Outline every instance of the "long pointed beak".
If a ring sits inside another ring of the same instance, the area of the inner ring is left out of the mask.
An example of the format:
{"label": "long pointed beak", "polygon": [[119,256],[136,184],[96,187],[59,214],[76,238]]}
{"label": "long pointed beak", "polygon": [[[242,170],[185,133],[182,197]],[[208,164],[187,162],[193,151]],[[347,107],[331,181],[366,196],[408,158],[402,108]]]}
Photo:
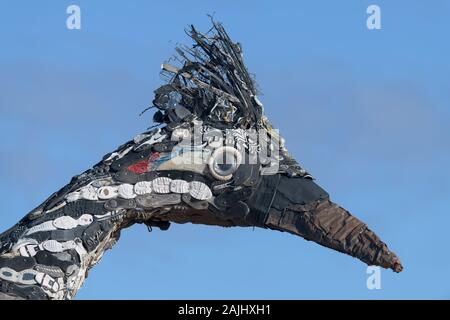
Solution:
{"label": "long pointed beak", "polygon": [[[398,257],[394,253],[389,251],[386,244],[362,222],[353,216],[347,211],[329,200],[328,194],[310,179],[296,178],[290,178],[283,175],[276,178],[269,178],[265,180],[276,189],[265,215],[264,226],[268,228],[291,233],[359,259],[369,265],[374,265],[389,268],[396,272],[401,272],[403,268]],[[277,179],[277,183],[272,182]]]}

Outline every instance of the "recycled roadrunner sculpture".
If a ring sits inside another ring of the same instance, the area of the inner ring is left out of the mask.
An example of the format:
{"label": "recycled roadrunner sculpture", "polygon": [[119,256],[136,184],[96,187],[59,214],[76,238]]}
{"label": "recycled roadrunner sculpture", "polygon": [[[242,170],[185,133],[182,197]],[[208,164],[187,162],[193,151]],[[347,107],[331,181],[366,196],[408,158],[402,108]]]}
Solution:
{"label": "recycled roadrunner sculpture", "polygon": [[213,22],[213,28],[204,35],[191,26],[188,33],[194,42],[194,46],[177,48],[176,66],[163,63],[162,74],[168,77],[167,83],[156,90],[153,104],[158,110],[153,117],[159,127],[140,134],[111,153],[91,169],[75,177],[64,187],[27,215],[18,223],[0,236],[0,299],[72,299],[85,281],[88,270],[100,260],[104,252],[115,244],[122,229],[139,222],[166,230],[171,223],[193,223],[230,227],[234,226],[247,227],[253,226],[288,232],[357,258],[367,264],[390,268],[397,272],[403,270],[400,261],[366,225],[330,200],[328,194],[314,182],[313,178],[288,154],[283,141],[263,114],[263,107],[257,96],[255,84],[244,65],[240,46],[232,42],[220,23]]}

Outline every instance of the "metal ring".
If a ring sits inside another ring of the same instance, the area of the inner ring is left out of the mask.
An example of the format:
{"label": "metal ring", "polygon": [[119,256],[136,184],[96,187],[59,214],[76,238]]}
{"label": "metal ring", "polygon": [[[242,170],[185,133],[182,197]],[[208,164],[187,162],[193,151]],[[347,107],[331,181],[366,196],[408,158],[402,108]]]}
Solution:
{"label": "metal ring", "polygon": [[[215,150],[211,156],[208,163],[211,175],[215,178],[222,181],[226,181],[231,179],[234,173],[240,165],[242,160],[242,156],[241,154],[236,148],[228,146],[224,146]],[[229,174],[224,175],[219,173],[215,167],[216,161],[219,156],[221,156],[227,153],[231,154],[234,157],[236,162],[235,165],[233,172]]]}

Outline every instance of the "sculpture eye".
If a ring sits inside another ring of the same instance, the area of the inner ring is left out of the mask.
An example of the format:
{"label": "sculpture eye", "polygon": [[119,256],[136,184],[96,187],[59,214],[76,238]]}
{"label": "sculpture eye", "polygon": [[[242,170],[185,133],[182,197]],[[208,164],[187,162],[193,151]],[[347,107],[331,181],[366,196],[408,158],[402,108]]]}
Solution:
{"label": "sculpture eye", "polygon": [[219,175],[224,176],[231,174],[235,171],[236,167],[236,165],[235,160],[232,160],[233,163],[229,163],[219,164],[216,162],[215,161],[214,167],[214,171],[219,174]]}
{"label": "sculpture eye", "polygon": [[221,147],[215,150],[212,155],[209,162],[209,168],[212,175],[216,179],[224,181],[232,179],[233,174],[237,169],[241,163],[242,156],[238,150],[232,147],[226,146],[225,147]]}

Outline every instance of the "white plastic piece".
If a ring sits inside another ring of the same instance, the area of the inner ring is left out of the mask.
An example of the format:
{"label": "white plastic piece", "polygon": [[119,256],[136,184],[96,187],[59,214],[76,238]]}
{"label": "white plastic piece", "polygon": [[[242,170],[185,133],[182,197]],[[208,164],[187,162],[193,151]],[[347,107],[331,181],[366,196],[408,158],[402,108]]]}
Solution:
{"label": "white plastic piece", "polygon": [[190,183],[190,189],[189,194],[194,198],[200,200],[207,200],[211,198],[212,197],[212,193],[209,187],[205,184],[199,181],[193,181],[191,182]]}
{"label": "white plastic piece", "polygon": [[[56,292],[52,291],[56,289],[56,288],[53,284],[52,289],[46,289],[42,284],[41,286],[44,292],[53,300],[59,300],[70,299],[70,293],[65,290],[67,288],[65,283],[62,277],[56,277],[58,278],[53,277],[57,283],[58,287]],[[51,275],[48,276],[52,277]]]}
{"label": "white plastic piece", "polygon": [[34,226],[31,228],[25,231],[24,236],[27,235],[33,234],[39,232],[56,230],[56,228],[53,224],[53,221],[48,221],[41,224]]}
{"label": "white plastic piece", "polygon": [[190,138],[190,130],[189,130],[185,128],[176,128],[172,133],[172,141],[186,140],[186,139]]}
{"label": "white plastic piece", "polygon": [[117,160],[122,158],[127,154],[133,149],[133,146],[131,146],[123,150],[116,152],[111,153],[111,154],[108,158],[103,161],[107,162],[113,160]]}
{"label": "white plastic piece", "polygon": [[141,142],[145,139],[151,136],[148,134],[139,134],[135,136],[133,140],[135,144],[139,144]]}
{"label": "white plastic piece", "polygon": [[81,199],[81,196],[80,192],[73,192],[71,193],[67,195],[66,195],[65,199],[70,203],[70,202],[74,202]]}
{"label": "white plastic piece", "polygon": [[83,187],[80,191],[80,195],[82,199],[89,200],[98,200],[97,191],[93,186],[89,185],[90,186]]}
{"label": "white plastic piece", "polygon": [[65,242],[59,242],[55,240],[48,240],[39,245],[39,248],[55,253],[65,251],[72,249],[75,249],[78,245],[72,240]]}
{"label": "white plastic piece", "polygon": [[92,215],[88,214],[85,214],[80,217],[81,218],[75,219],[69,216],[63,216],[58,218],[53,221],[53,226],[56,228],[66,230],[72,229],[77,227],[78,226],[85,226],[90,224],[94,221]]}
{"label": "white plastic piece", "polygon": [[31,257],[35,256],[37,252],[35,249],[38,246],[36,245],[28,245],[26,246],[20,247],[19,250],[20,255],[26,257]]}
{"label": "white plastic piece", "polygon": [[12,251],[20,253],[21,256],[31,257],[35,255],[37,251],[33,249],[38,248],[38,243],[35,239],[25,238],[21,238],[23,239],[19,239],[17,243],[12,247]]}
{"label": "white plastic piece", "polygon": [[104,200],[106,200],[114,198],[118,196],[118,187],[110,186],[105,186],[100,188],[99,187],[97,194],[98,192],[98,198]]}
{"label": "white plastic piece", "polygon": [[104,179],[100,179],[93,181],[90,185],[96,188],[104,187],[107,186],[111,185],[112,181],[112,179],[110,178],[106,178]]}
{"label": "white plastic piece", "polygon": [[121,184],[118,188],[118,193],[119,197],[126,199],[132,199],[136,197],[136,195],[134,192],[134,186],[130,184]]}
{"label": "white plastic piece", "polygon": [[87,252],[83,245],[81,240],[77,238],[75,241],[76,247],[75,245],[75,250],[79,255],[81,260],[83,260],[83,258],[86,254],[87,256]]}
{"label": "white plastic piece", "polygon": [[35,277],[36,282],[40,284],[43,288],[56,292],[59,290],[59,285],[57,281],[50,276],[46,274],[42,273],[37,273]]}
{"label": "white plastic piece", "polygon": [[152,183],[153,190],[157,193],[164,194],[170,193],[170,186],[172,179],[165,177],[160,177],[153,180]]}
{"label": "white plastic piece", "polygon": [[134,188],[134,192],[138,195],[150,194],[152,191],[152,182],[147,181],[143,181],[135,184]]}
{"label": "white plastic piece", "polygon": [[64,201],[62,202],[58,205],[49,210],[45,211],[46,214],[54,212],[64,207],[67,203],[68,202]]}
{"label": "white plastic piece", "polygon": [[100,215],[95,215],[95,218],[98,220],[105,219],[111,217],[113,213],[111,212],[107,212],[106,214]]}
{"label": "white plastic piece", "polygon": [[[25,250],[26,252],[26,246],[31,245],[36,245],[39,243],[34,239],[26,238],[22,238],[17,241],[17,243],[12,247],[11,251],[14,252],[22,252]],[[22,253],[21,255],[23,256]]]}
{"label": "white plastic piece", "polygon": [[171,192],[181,194],[188,193],[190,188],[188,182],[183,180],[177,179],[173,180],[172,179],[170,186],[170,190]]}
{"label": "white plastic piece", "polygon": [[19,252],[21,255],[22,256],[30,257],[34,257],[37,253],[38,252],[42,250],[42,248],[38,245],[25,245],[27,246],[20,247]]}
{"label": "white plastic piece", "polygon": [[164,140],[166,136],[166,134],[161,135],[160,131],[162,130],[158,128],[157,132],[156,132],[147,140],[146,140],[139,145],[138,148],[143,146],[146,145],[152,145],[156,143],[160,142]]}
{"label": "white plastic piece", "polygon": [[79,226],[86,226],[92,223],[93,221],[93,216],[89,214],[84,214],[78,218],[77,222]]}

